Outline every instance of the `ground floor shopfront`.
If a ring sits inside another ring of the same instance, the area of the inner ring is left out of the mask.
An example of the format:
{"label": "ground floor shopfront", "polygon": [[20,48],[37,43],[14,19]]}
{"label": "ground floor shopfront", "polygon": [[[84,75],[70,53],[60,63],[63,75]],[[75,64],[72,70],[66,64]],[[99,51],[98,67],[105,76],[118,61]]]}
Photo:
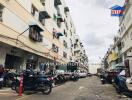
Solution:
{"label": "ground floor shopfront", "polygon": [[42,57],[38,55],[32,53],[21,49],[7,44],[0,42],[0,64],[1,64],[7,69],[11,69],[15,71],[16,70],[25,70],[27,68],[31,68],[37,71],[41,70],[39,69],[47,71],[50,70],[54,70],[55,68],[54,63],[55,65],[57,64],[56,60],[54,60],[44,57]]}
{"label": "ground floor shopfront", "polygon": [[132,48],[129,49],[123,53],[123,61],[125,65],[128,70],[128,76],[131,77],[132,77]]}

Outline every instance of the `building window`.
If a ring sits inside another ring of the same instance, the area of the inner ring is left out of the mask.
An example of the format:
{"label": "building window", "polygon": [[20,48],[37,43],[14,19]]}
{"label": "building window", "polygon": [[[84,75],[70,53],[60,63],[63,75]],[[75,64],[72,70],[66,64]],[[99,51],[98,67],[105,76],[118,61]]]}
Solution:
{"label": "building window", "polygon": [[72,31],[70,29],[70,33],[72,37]]}
{"label": "building window", "polygon": [[64,34],[67,38],[67,33],[64,29]]}
{"label": "building window", "polygon": [[61,21],[57,19],[57,26],[60,27],[61,27]]}
{"label": "building window", "polygon": [[54,27],[53,30],[53,40],[54,38],[59,39],[60,36],[59,36],[57,31]]}
{"label": "building window", "polygon": [[75,41],[76,43],[80,41],[78,40],[77,38]]}
{"label": "building window", "polygon": [[67,43],[64,39],[63,44],[65,48],[69,47],[67,45]]}
{"label": "building window", "polygon": [[40,0],[43,6],[45,6],[45,0]]}
{"label": "building window", "polygon": [[68,31],[68,25],[66,21],[65,24]]}
{"label": "building window", "polygon": [[130,38],[132,41],[132,32],[130,32]]}
{"label": "building window", "polygon": [[67,58],[67,53],[65,52],[63,52],[63,57],[66,58]]}
{"label": "building window", "polygon": [[2,16],[3,18],[3,11],[4,7],[1,3],[0,5],[0,22],[4,21],[3,20]]}
{"label": "building window", "polygon": [[41,28],[36,25],[33,25],[29,26],[29,38],[34,41],[41,42],[43,41],[43,36],[39,33],[44,30],[41,29]]}
{"label": "building window", "polygon": [[54,44],[52,44],[52,48],[53,52],[58,53],[59,52],[59,48]]}
{"label": "building window", "polygon": [[40,18],[39,20],[42,25],[44,26],[45,24],[45,19],[44,18],[42,19]]}
{"label": "building window", "polygon": [[58,5],[62,5],[62,4],[61,0],[54,0],[54,6],[57,7]]}
{"label": "building window", "polygon": [[78,46],[75,42],[74,47],[75,50]]}
{"label": "building window", "polygon": [[39,11],[34,7],[36,6],[32,5],[31,12],[32,15],[35,16],[35,13]]}
{"label": "building window", "polygon": [[67,12],[69,12],[69,8],[68,7],[64,7],[64,11],[67,18],[68,13],[67,15]]}
{"label": "building window", "polygon": [[124,48],[125,45],[124,42],[121,42],[121,46]]}

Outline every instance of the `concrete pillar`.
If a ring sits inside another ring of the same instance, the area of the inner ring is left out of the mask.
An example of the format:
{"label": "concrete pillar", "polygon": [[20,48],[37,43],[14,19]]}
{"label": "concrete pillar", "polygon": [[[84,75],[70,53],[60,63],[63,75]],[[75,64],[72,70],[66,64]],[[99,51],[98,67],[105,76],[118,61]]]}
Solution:
{"label": "concrete pillar", "polygon": [[0,45],[0,64],[3,64],[4,67],[6,56],[6,49]]}

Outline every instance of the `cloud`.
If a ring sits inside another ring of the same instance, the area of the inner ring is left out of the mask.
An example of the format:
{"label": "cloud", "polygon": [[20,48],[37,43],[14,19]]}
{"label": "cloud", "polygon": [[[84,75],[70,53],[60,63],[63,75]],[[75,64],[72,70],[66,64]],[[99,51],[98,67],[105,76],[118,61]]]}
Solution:
{"label": "cloud", "polygon": [[118,2],[115,2],[113,2],[117,0],[111,0],[66,0],[67,3],[70,9],[71,15],[77,31],[76,31],[79,35],[84,45],[87,52],[87,54],[89,58],[90,62],[98,62],[100,61],[99,57],[103,57],[106,52],[107,48],[108,50],[109,45],[113,43],[113,38],[116,33],[117,35],[118,25],[118,18],[112,17],[110,15],[110,6],[111,6],[116,3],[120,5],[124,3],[119,1],[123,1],[122,0],[118,0]]}
{"label": "cloud", "polygon": [[94,47],[96,46],[97,47],[104,44],[104,41],[98,37],[95,33],[89,33],[91,34],[86,34],[85,39],[84,37],[83,41],[85,44],[86,45],[91,47],[95,46]]}

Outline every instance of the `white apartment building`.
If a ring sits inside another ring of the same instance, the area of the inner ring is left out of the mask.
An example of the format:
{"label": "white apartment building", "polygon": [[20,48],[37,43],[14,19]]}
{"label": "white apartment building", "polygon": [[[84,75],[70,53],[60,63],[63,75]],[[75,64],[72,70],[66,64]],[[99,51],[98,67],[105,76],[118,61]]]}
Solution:
{"label": "white apartment building", "polygon": [[74,35],[73,39],[74,37],[73,41],[74,39],[73,43],[74,42],[73,46],[74,48],[74,53],[73,51],[74,57],[74,62],[78,62],[82,65],[80,65],[84,70],[84,67],[87,71],[88,69],[88,58],[86,54],[86,52],[82,43],[80,40],[80,39],[78,35]]}
{"label": "white apartment building", "polygon": [[119,18],[120,26],[119,32],[121,40],[122,47],[121,51],[123,56],[123,61],[127,68],[128,67],[130,69],[130,73],[132,76],[132,0],[128,0],[128,2],[125,7],[124,16],[123,16]]}
{"label": "white apartment building", "polygon": [[90,63],[89,66],[89,72],[93,74],[96,74],[98,69],[102,68],[101,67],[101,64],[97,63]]}
{"label": "white apartment building", "polygon": [[[74,38],[73,38],[76,33],[74,25],[69,12],[69,9],[65,3],[65,0],[0,0],[0,64],[2,64],[7,68],[21,69],[25,69],[27,66],[31,66],[35,69],[38,69],[40,63],[54,62],[61,63],[65,63],[70,62],[70,61],[75,59],[74,54],[74,48],[72,48],[73,42],[74,42]],[[86,56],[85,52],[82,54]]]}

